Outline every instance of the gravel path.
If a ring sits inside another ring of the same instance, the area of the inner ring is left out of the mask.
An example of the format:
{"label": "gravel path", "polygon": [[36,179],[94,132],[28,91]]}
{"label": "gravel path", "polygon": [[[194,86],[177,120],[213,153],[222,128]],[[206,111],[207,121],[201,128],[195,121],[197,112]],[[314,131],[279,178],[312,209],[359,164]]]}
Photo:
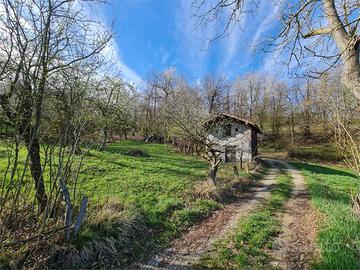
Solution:
{"label": "gravel path", "polygon": [[268,162],[271,167],[268,171],[267,175],[260,181],[258,187],[252,188],[241,196],[236,202],[226,205],[221,209],[217,211],[210,217],[199,224],[192,227],[179,238],[172,241],[169,248],[156,255],[148,263],[140,265],[131,269],[140,269],[144,270],[151,269],[174,269],[179,270],[192,269],[191,265],[198,261],[203,254],[208,250],[215,241],[222,237],[238,223],[239,219],[247,215],[256,208],[256,206],[269,198],[271,189],[276,182],[276,178],[279,173],[279,162],[270,160]]}

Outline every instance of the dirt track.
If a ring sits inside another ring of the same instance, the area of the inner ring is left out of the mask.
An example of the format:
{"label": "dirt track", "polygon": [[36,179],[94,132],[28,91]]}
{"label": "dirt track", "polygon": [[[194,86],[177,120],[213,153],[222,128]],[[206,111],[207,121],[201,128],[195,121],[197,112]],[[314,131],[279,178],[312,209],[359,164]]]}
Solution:
{"label": "dirt track", "polygon": [[199,224],[192,227],[179,238],[172,241],[169,248],[162,251],[145,264],[139,265],[131,269],[140,269],[144,270],[149,269],[174,269],[179,270],[188,269],[192,269],[191,265],[197,262],[200,258],[211,246],[215,241],[225,236],[238,222],[243,217],[247,215],[254,210],[260,204],[267,200],[270,196],[271,189],[275,183],[280,168],[287,168],[293,178],[294,184],[293,196],[286,205],[286,210],[284,214],[279,217],[282,223],[283,231],[276,240],[275,249],[273,253],[274,260],[273,264],[283,269],[306,269],[306,262],[315,254],[314,239],[316,232],[315,218],[308,201],[306,189],[303,177],[299,172],[284,162],[272,160],[268,160],[270,168],[267,175],[259,182],[259,186],[251,189],[240,197],[234,203],[226,205],[222,209],[217,211],[210,217]]}
{"label": "dirt track", "polygon": [[315,242],[317,231],[316,217],[315,213],[311,207],[307,190],[304,179],[300,172],[291,166],[284,162],[279,162],[285,167],[286,167],[292,177],[294,186],[293,188],[291,197],[285,206],[285,211],[279,218],[282,224],[282,232],[278,237],[275,242],[273,253],[274,260],[273,264],[282,269],[308,269],[308,264],[318,253],[318,252]]}

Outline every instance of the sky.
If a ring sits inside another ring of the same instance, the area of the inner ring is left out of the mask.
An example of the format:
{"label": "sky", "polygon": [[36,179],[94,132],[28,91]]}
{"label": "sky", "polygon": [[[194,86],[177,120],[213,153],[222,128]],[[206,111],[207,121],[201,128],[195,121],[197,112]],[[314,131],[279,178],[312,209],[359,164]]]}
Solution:
{"label": "sky", "polygon": [[279,5],[274,1],[263,1],[254,15],[249,14],[245,16],[232,28],[227,35],[220,39],[212,42],[207,41],[216,37],[217,31],[224,28],[224,22],[220,19],[216,25],[211,25],[205,28],[197,26],[198,19],[193,15],[195,11],[191,0],[110,0],[105,4],[91,9],[91,16],[97,17],[110,28],[112,29],[115,35],[107,51],[121,63],[122,76],[128,81],[140,85],[149,78],[153,72],[160,72],[172,67],[180,74],[190,81],[195,82],[204,76],[212,73],[225,75],[230,80],[238,76],[249,72],[258,71],[272,72],[279,69],[278,52],[264,54],[256,45],[270,37],[278,30],[279,26],[275,18],[279,11]]}

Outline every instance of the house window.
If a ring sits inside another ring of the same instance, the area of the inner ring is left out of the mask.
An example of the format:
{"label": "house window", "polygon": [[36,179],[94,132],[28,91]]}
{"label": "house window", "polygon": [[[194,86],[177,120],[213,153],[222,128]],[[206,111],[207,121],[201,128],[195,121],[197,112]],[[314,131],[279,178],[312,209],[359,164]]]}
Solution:
{"label": "house window", "polygon": [[231,135],[231,124],[228,124],[224,126],[224,131],[223,135],[226,137],[230,137]]}
{"label": "house window", "polygon": [[235,132],[238,133],[239,129],[237,128],[235,128]]}

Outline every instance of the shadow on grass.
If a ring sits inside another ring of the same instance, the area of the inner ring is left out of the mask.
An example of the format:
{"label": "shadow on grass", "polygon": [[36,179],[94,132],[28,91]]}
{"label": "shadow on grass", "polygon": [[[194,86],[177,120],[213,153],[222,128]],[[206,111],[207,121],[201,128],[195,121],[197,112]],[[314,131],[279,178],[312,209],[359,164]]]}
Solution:
{"label": "shadow on grass", "polygon": [[291,164],[297,167],[298,169],[303,170],[309,171],[316,174],[336,175],[340,176],[344,176],[356,179],[358,179],[358,177],[354,174],[353,173],[344,171],[339,169],[339,170],[323,166],[319,165],[305,163],[295,162],[288,162]]}
{"label": "shadow on grass", "polygon": [[132,157],[139,160],[145,163],[159,163],[176,166],[184,168],[185,167],[189,169],[207,169],[208,166],[206,162],[199,160],[192,156],[185,156],[171,151],[171,146],[163,144],[147,144],[143,142],[129,142],[129,143],[122,145],[113,144],[115,145],[109,145],[103,152],[107,153],[111,153],[125,155],[129,158],[129,156],[125,153],[132,150],[140,150],[144,152],[150,156],[146,157]]}
{"label": "shadow on grass", "polygon": [[341,169],[325,167],[325,166],[292,162],[292,165],[303,172],[307,183],[309,187],[311,197],[314,203],[314,207],[324,214],[321,219],[321,225],[317,237],[317,241],[322,255],[312,263],[312,269],[360,269],[359,251],[360,241],[359,237],[360,233],[360,224],[358,218],[353,215],[351,211],[351,206],[350,192],[351,188],[359,187],[358,177],[356,175]]}
{"label": "shadow on grass", "polygon": [[[292,162],[291,164],[297,168],[308,174],[311,173],[312,180],[308,183],[312,198],[319,198],[327,200],[336,201],[345,204],[350,204],[351,200],[349,192],[350,187],[358,184],[358,177],[354,174],[339,169],[331,168],[319,165]],[[334,177],[347,177],[340,180],[338,180],[342,183],[336,184],[337,178],[331,178]]]}
{"label": "shadow on grass", "polygon": [[349,194],[345,192],[337,191],[332,188],[330,188],[327,184],[322,182],[323,180],[316,178],[319,181],[315,181],[310,184],[310,189],[313,196],[319,198],[336,201],[345,204],[349,204],[351,203],[351,199]]}

